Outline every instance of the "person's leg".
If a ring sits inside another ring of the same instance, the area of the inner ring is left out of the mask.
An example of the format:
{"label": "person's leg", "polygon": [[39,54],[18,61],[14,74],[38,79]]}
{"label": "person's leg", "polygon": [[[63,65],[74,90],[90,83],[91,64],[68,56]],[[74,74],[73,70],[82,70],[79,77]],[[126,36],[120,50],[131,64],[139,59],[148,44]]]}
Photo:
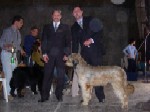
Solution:
{"label": "person's leg", "polygon": [[137,81],[138,75],[136,72],[137,68],[136,67],[136,61],[134,60],[132,60],[132,75],[133,81]]}
{"label": "person's leg", "polygon": [[136,61],[134,60],[132,60],[132,68],[133,72],[136,72]]}
{"label": "person's leg", "polygon": [[53,73],[55,78],[57,78],[57,71],[55,66]]}
{"label": "person's leg", "polygon": [[105,96],[104,91],[104,87],[102,86],[96,86],[95,89],[95,94],[99,101],[100,102],[104,102]]}
{"label": "person's leg", "polygon": [[39,72],[38,67],[34,66],[35,67],[28,67],[29,69],[29,73],[28,73],[30,76],[30,81],[31,91],[32,91],[34,95],[38,94],[36,88],[36,87],[38,80],[38,76]]}
{"label": "person's leg", "polygon": [[10,94],[11,96],[16,97],[15,90],[16,89],[15,78],[12,77],[10,81],[10,89],[11,87]]}
{"label": "person's leg", "polygon": [[35,94],[38,94],[36,90],[36,82],[31,82],[31,92],[32,90],[33,94],[37,95]]}
{"label": "person's leg", "polygon": [[20,87],[17,89],[17,94],[19,98],[20,96],[20,98],[25,96],[21,93],[23,88],[24,87]]}
{"label": "person's leg", "polygon": [[6,86],[7,84],[6,88],[7,86],[7,92],[9,96],[10,94],[10,88],[11,90],[10,86],[10,82],[12,75],[12,67],[10,61],[11,63],[11,53],[9,53],[5,51],[2,50],[1,55],[1,59],[3,70],[6,80]]}
{"label": "person's leg", "polygon": [[53,75],[52,72],[53,74],[54,64],[54,60],[50,60],[52,61],[48,61],[48,63],[45,63],[44,70],[44,74],[42,87],[41,98],[39,101],[40,102],[45,102],[43,101],[48,100],[49,96],[50,88],[51,90],[51,84],[53,79]]}
{"label": "person's leg", "polygon": [[38,80],[38,89],[41,94],[42,88],[42,84],[44,73],[44,68],[43,67],[39,67]]}
{"label": "person's leg", "polygon": [[65,78],[64,76],[65,84],[68,84],[69,80],[69,78],[67,74],[65,72]]}
{"label": "person's leg", "polygon": [[[69,79],[65,71],[64,81],[65,79],[65,84],[68,84],[66,83],[70,80]],[[57,78],[57,72],[58,74],[56,67],[54,69],[54,77]]]}
{"label": "person's leg", "polygon": [[64,79],[65,75],[65,66],[63,60],[62,61],[63,57],[62,59],[60,58],[56,60],[56,64],[57,74],[57,83],[55,92],[56,98],[59,100],[57,101],[62,101],[62,97],[63,93],[62,94],[64,86],[64,81],[65,77]]}
{"label": "person's leg", "polygon": [[[101,57],[102,57],[99,53],[99,55],[95,53],[96,54],[91,54],[91,56],[89,58],[91,66],[96,66],[94,67],[102,65],[102,61]],[[96,86],[95,89],[95,94],[99,101],[100,102],[104,102],[105,96],[104,91],[104,87],[102,86]]]}
{"label": "person's leg", "polygon": [[34,94],[37,94],[38,93],[36,89],[36,84],[38,86],[38,90],[41,94],[42,88],[42,83],[43,77],[42,77],[44,74],[44,69],[43,71],[44,68],[40,66],[39,66],[36,62],[32,68],[33,68],[33,74],[35,82],[35,87],[34,91],[35,89]]}
{"label": "person's leg", "polygon": [[132,72],[132,60],[130,59],[128,59],[128,70],[126,71],[131,72]]}

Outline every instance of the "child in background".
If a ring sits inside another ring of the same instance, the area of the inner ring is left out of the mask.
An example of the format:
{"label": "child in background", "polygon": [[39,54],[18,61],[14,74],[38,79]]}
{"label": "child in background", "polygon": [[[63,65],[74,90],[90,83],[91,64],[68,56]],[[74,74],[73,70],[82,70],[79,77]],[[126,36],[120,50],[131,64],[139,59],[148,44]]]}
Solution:
{"label": "child in background", "polygon": [[[32,54],[32,59],[34,62],[34,71],[37,76],[36,78],[37,80],[38,88],[41,93],[42,89],[42,85],[44,70],[44,62],[42,58],[41,47],[41,43],[39,40],[35,42],[33,46],[33,47],[32,51],[33,49]],[[36,89],[36,85],[33,85],[31,88],[32,91],[35,91],[34,94],[37,94]]]}

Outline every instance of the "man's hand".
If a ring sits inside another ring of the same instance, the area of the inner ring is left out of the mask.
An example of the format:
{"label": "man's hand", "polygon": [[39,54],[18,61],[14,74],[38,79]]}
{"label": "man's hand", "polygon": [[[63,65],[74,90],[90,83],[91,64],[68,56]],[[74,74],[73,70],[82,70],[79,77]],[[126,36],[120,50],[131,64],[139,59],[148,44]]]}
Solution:
{"label": "man's hand", "polygon": [[68,60],[68,58],[65,54],[63,58],[64,61]]}
{"label": "man's hand", "polygon": [[23,57],[24,55],[25,57],[26,53],[22,48],[20,52]]}
{"label": "man's hand", "polygon": [[47,54],[45,54],[44,56],[43,54],[43,59],[45,63],[48,63],[49,59]]}
{"label": "man's hand", "polygon": [[150,65],[150,60],[148,62]]}
{"label": "man's hand", "polygon": [[84,44],[83,42],[84,46],[86,46],[90,47],[90,44],[94,43],[93,42],[91,38],[89,39],[85,41],[84,40]]}
{"label": "man's hand", "polygon": [[126,56],[129,58],[131,58],[131,55],[129,54]]}

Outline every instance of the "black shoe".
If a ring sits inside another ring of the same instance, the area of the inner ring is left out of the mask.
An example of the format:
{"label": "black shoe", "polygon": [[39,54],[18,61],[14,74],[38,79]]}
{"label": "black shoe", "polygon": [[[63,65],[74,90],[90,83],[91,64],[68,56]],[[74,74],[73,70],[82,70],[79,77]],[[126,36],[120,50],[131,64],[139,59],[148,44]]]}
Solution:
{"label": "black shoe", "polygon": [[58,99],[58,102],[62,102],[63,101],[62,97]]}
{"label": "black shoe", "polygon": [[99,100],[100,103],[104,103],[105,101],[105,99],[103,99]]}
{"label": "black shoe", "polygon": [[16,97],[18,95],[14,94],[10,94],[13,96],[11,97]]}
{"label": "black shoe", "polygon": [[63,100],[62,96],[56,96],[56,97],[58,101],[58,102],[62,102]]}
{"label": "black shoe", "polygon": [[47,100],[41,99],[39,100],[37,101],[39,102],[45,102]]}
{"label": "black shoe", "polygon": [[44,99],[41,99],[37,101],[39,102],[44,102],[48,100],[48,98]]}
{"label": "black shoe", "polygon": [[32,93],[35,95],[37,95],[39,93],[36,91]]}
{"label": "black shoe", "polygon": [[10,94],[12,97],[16,97],[17,95],[13,92],[15,92],[15,89],[11,89]]}

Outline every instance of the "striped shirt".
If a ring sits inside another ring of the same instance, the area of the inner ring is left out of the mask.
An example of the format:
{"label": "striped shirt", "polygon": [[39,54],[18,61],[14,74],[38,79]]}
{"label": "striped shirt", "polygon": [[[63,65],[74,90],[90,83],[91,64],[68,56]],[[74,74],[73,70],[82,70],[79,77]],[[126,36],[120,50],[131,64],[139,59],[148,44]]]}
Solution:
{"label": "striped shirt", "polygon": [[0,46],[3,50],[5,48],[3,47],[7,44],[12,44],[13,42],[13,46],[16,48],[17,52],[19,50],[21,50],[21,45],[20,47],[21,43],[21,36],[20,31],[16,29],[12,26],[10,27],[9,27],[6,29],[4,29],[2,35],[0,39]]}

